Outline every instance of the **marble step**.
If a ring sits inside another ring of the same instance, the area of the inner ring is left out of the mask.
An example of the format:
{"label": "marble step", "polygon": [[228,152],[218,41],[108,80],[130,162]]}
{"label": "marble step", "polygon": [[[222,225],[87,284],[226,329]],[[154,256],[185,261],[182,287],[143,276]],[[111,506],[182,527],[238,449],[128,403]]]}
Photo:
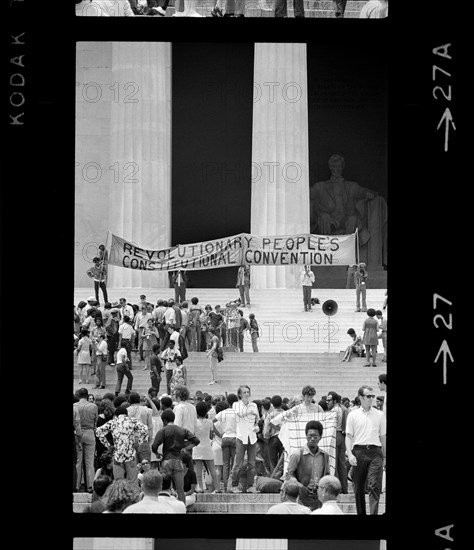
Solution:
{"label": "marble step", "polygon": [[[186,361],[188,376],[188,387],[192,393],[199,390],[214,394],[219,393],[235,393],[240,384],[245,383],[251,385],[253,398],[262,398],[269,395],[279,394],[288,397],[299,394],[304,384],[311,383],[315,385],[318,397],[332,390],[352,399],[361,385],[368,384],[377,391],[378,375],[387,371],[387,363],[380,363],[377,368],[364,368],[365,360],[356,358],[349,364],[340,362],[338,354],[328,354],[324,358],[316,354],[298,356],[296,361],[294,354],[269,354],[273,357],[263,359],[267,354],[259,354],[245,353],[227,354],[226,359],[218,365],[218,384],[208,385],[210,378],[209,361],[201,358],[205,353],[193,353]],[[133,362],[133,391],[146,392],[151,385],[148,371],[142,371],[143,363]],[[116,376],[114,367],[107,367],[106,372],[107,383],[105,390],[94,390],[95,381],[91,376],[89,386],[85,386],[94,394],[114,391]],[[73,383],[74,392],[79,388],[78,368],[74,356]],[[165,377],[163,376],[159,394],[166,392]],[[125,390],[126,380],[124,380],[121,391]]]}
{"label": "marble step", "polygon": [[[280,494],[247,493],[239,494],[228,493],[214,494],[206,493],[197,494],[196,503],[188,509],[188,513],[243,513],[264,514],[272,506],[280,502]],[[356,514],[355,498],[353,493],[349,491],[349,494],[338,496],[338,503],[345,514],[351,515]],[[73,512],[80,513],[92,502],[92,495],[85,493],[73,493]],[[379,514],[385,513],[385,492],[380,495]],[[368,496],[366,496],[367,511],[368,510],[369,502]]]}

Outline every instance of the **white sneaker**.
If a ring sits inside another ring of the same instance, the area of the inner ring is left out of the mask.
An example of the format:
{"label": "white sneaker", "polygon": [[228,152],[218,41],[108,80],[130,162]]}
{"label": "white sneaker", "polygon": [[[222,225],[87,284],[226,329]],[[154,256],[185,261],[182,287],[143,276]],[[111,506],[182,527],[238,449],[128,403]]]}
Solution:
{"label": "white sneaker", "polygon": [[257,493],[257,491],[255,487],[254,486],[250,486],[252,487],[247,488],[247,493]]}
{"label": "white sneaker", "polygon": [[238,486],[232,486],[231,492],[234,493],[240,493],[239,488],[238,490]]}
{"label": "white sneaker", "polygon": [[166,11],[163,8],[159,7],[155,7],[157,8],[153,8],[153,11],[157,12],[160,16],[164,16],[166,15]]}

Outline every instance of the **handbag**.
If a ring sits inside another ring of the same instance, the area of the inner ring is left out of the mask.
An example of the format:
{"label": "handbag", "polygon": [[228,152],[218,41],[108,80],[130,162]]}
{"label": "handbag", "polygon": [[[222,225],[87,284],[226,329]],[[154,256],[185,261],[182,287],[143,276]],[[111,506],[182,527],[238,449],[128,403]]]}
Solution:
{"label": "handbag", "polygon": [[224,356],[223,349],[224,348],[220,347],[216,349],[217,354],[217,358],[218,362],[220,362],[224,360]]}
{"label": "handbag", "polygon": [[105,354],[102,354],[101,357],[102,362],[106,362],[107,358]]}

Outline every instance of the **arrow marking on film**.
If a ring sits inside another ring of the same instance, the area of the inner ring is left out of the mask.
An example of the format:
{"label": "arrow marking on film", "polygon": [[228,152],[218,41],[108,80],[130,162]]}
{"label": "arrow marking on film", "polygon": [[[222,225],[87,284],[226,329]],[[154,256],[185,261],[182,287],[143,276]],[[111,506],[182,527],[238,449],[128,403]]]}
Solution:
{"label": "arrow marking on film", "polygon": [[449,355],[451,362],[455,363],[446,340],[444,340],[436,357],[434,361],[436,363],[438,360],[441,354],[443,354],[443,384],[447,384],[447,356]]}

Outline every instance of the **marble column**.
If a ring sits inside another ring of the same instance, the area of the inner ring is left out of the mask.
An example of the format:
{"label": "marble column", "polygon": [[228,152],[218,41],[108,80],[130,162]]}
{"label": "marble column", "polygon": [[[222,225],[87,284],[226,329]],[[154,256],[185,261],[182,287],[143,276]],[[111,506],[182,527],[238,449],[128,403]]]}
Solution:
{"label": "marble column", "polygon": [[[109,225],[111,232],[144,248],[157,249],[168,247],[171,242],[171,44],[156,42],[114,42],[112,50],[112,84],[110,164],[115,167],[110,183],[110,200]],[[154,288],[168,286],[168,274],[162,273],[132,270],[110,265],[108,287],[118,287]]]}
{"label": "marble column", "polygon": [[[307,65],[305,44],[277,43],[257,43],[255,47],[254,76],[254,93],[252,157],[251,233],[262,236],[309,233],[310,223],[308,131]],[[264,266],[251,268],[251,283],[253,288],[296,288],[300,286],[299,275],[302,266]]]}

